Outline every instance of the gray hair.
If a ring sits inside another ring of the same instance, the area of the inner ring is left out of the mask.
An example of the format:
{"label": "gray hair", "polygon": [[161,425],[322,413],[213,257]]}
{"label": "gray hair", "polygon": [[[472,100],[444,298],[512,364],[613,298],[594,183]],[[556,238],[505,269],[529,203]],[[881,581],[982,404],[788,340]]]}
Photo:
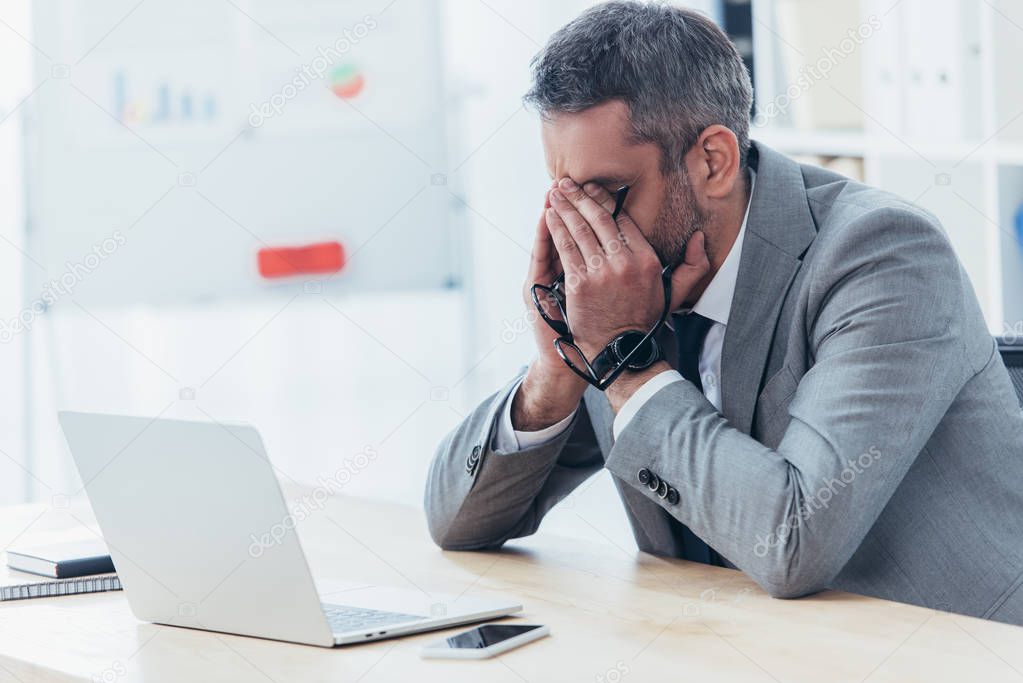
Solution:
{"label": "gray hair", "polygon": [[708,125],[721,124],[737,135],[741,167],[745,168],[748,151],[752,85],[743,61],[728,37],[709,19],[698,12],[657,2],[651,3],[618,0],[594,6],[557,31],[531,63],[534,84],[523,100],[537,108],[543,117],[562,112],[577,112],[609,100],[623,100],[629,107],[634,138],[639,142],[653,142],[662,149],[662,170],[667,174],[679,169],[684,154]]}

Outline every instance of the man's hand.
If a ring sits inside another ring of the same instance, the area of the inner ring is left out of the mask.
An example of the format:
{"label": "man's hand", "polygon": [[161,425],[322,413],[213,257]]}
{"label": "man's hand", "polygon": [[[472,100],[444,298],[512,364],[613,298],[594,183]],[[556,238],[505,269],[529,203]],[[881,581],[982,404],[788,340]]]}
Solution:
{"label": "man's hand", "polygon": [[544,209],[538,222],[529,269],[524,286],[523,296],[528,318],[531,322],[539,356],[531,366],[513,399],[512,408],[512,421],[515,429],[523,431],[536,431],[557,423],[569,415],[577,408],[587,384],[567,367],[555,350],[554,341],[558,336],[540,317],[532,300],[530,291],[533,284],[551,285],[562,269],[546,220],[546,212],[551,206],[549,189]]}
{"label": "man's hand", "polygon": [[[664,309],[662,265],[655,251],[626,212],[621,211],[616,222],[612,217],[614,198],[601,186],[590,182],[582,189],[572,179],[564,178],[550,194],[551,207],[546,210],[546,223],[566,274],[567,314],[576,344],[591,360],[617,335],[628,330],[647,331],[657,322]],[[684,261],[672,273],[671,310],[675,310],[710,269],[701,232],[696,232],[689,241]]]}

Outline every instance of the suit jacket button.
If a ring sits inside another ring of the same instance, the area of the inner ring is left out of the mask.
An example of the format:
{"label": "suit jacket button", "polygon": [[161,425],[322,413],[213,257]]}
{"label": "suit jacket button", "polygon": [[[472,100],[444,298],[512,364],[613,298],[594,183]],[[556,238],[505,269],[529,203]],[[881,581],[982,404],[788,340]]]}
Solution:
{"label": "suit jacket button", "polygon": [[651,472],[650,480],[647,483],[647,487],[650,491],[654,492],[660,487],[661,481],[659,477]]}
{"label": "suit jacket button", "polygon": [[666,498],[667,502],[671,505],[676,505],[680,500],[680,496],[678,491],[673,487],[669,487],[667,491]]}
{"label": "suit jacket button", "polygon": [[478,444],[467,458],[465,468],[468,475],[473,475],[478,465],[481,451],[481,447]]}
{"label": "suit jacket button", "polygon": [[669,487],[666,481],[661,480],[660,484],[657,489],[656,493],[660,498],[664,499],[668,496]]}
{"label": "suit jacket button", "polygon": [[646,468],[641,468],[638,472],[638,479],[641,484],[646,485],[649,481],[651,476],[651,472]]}

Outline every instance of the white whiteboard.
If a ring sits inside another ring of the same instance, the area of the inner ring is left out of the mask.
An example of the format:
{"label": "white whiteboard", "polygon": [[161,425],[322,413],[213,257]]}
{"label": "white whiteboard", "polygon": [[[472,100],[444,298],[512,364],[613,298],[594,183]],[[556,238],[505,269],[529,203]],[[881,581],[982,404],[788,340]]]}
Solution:
{"label": "white whiteboard", "polygon": [[[179,0],[174,2],[39,0],[34,5],[34,41],[51,59],[37,59],[36,82],[45,81],[32,100],[26,170],[30,254],[45,267],[47,281],[76,272],[73,296],[83,304],[177,303],[254,295],[311,286],[342,291],[443,287],[458,284],[449,213],[453,198],[447,188],[438,7],[436,2],[300,2]],[[335,276],[302,276],[283,282],[260,278],[255,257],[258,249],[321,241],[341,241],[350,262]]]}

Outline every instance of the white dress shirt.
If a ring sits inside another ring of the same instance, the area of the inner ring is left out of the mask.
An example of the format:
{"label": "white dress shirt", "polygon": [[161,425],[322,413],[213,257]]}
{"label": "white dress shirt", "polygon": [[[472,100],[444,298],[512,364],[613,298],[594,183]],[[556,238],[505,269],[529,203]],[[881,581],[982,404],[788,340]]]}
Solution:
{"label": "white dress shirt", "polygon": [[[755,181],[755,172],[750,168],[750,199],[738,234],[723,263],[693,308],[678,313],[694,312],[714,322],[705,336],[700,356],[699,367],[704,396],[720,412],[722,403],[721,384],[721,353],[738,274],[741,254]],[[571,423],[574,412],[556,424],[537,431],[520,431],[514,429],[511,416],[511,399],[519,389],[517,385],[505,403],[495,439],[495,447],[502,452],[512,452],[541,445],[562,433]],[[643,405],[666,385],[685,380],[677,370],[671,369],[662,372],[647,381],[624,403],[614,421],[613,434],[616,439]]]}

